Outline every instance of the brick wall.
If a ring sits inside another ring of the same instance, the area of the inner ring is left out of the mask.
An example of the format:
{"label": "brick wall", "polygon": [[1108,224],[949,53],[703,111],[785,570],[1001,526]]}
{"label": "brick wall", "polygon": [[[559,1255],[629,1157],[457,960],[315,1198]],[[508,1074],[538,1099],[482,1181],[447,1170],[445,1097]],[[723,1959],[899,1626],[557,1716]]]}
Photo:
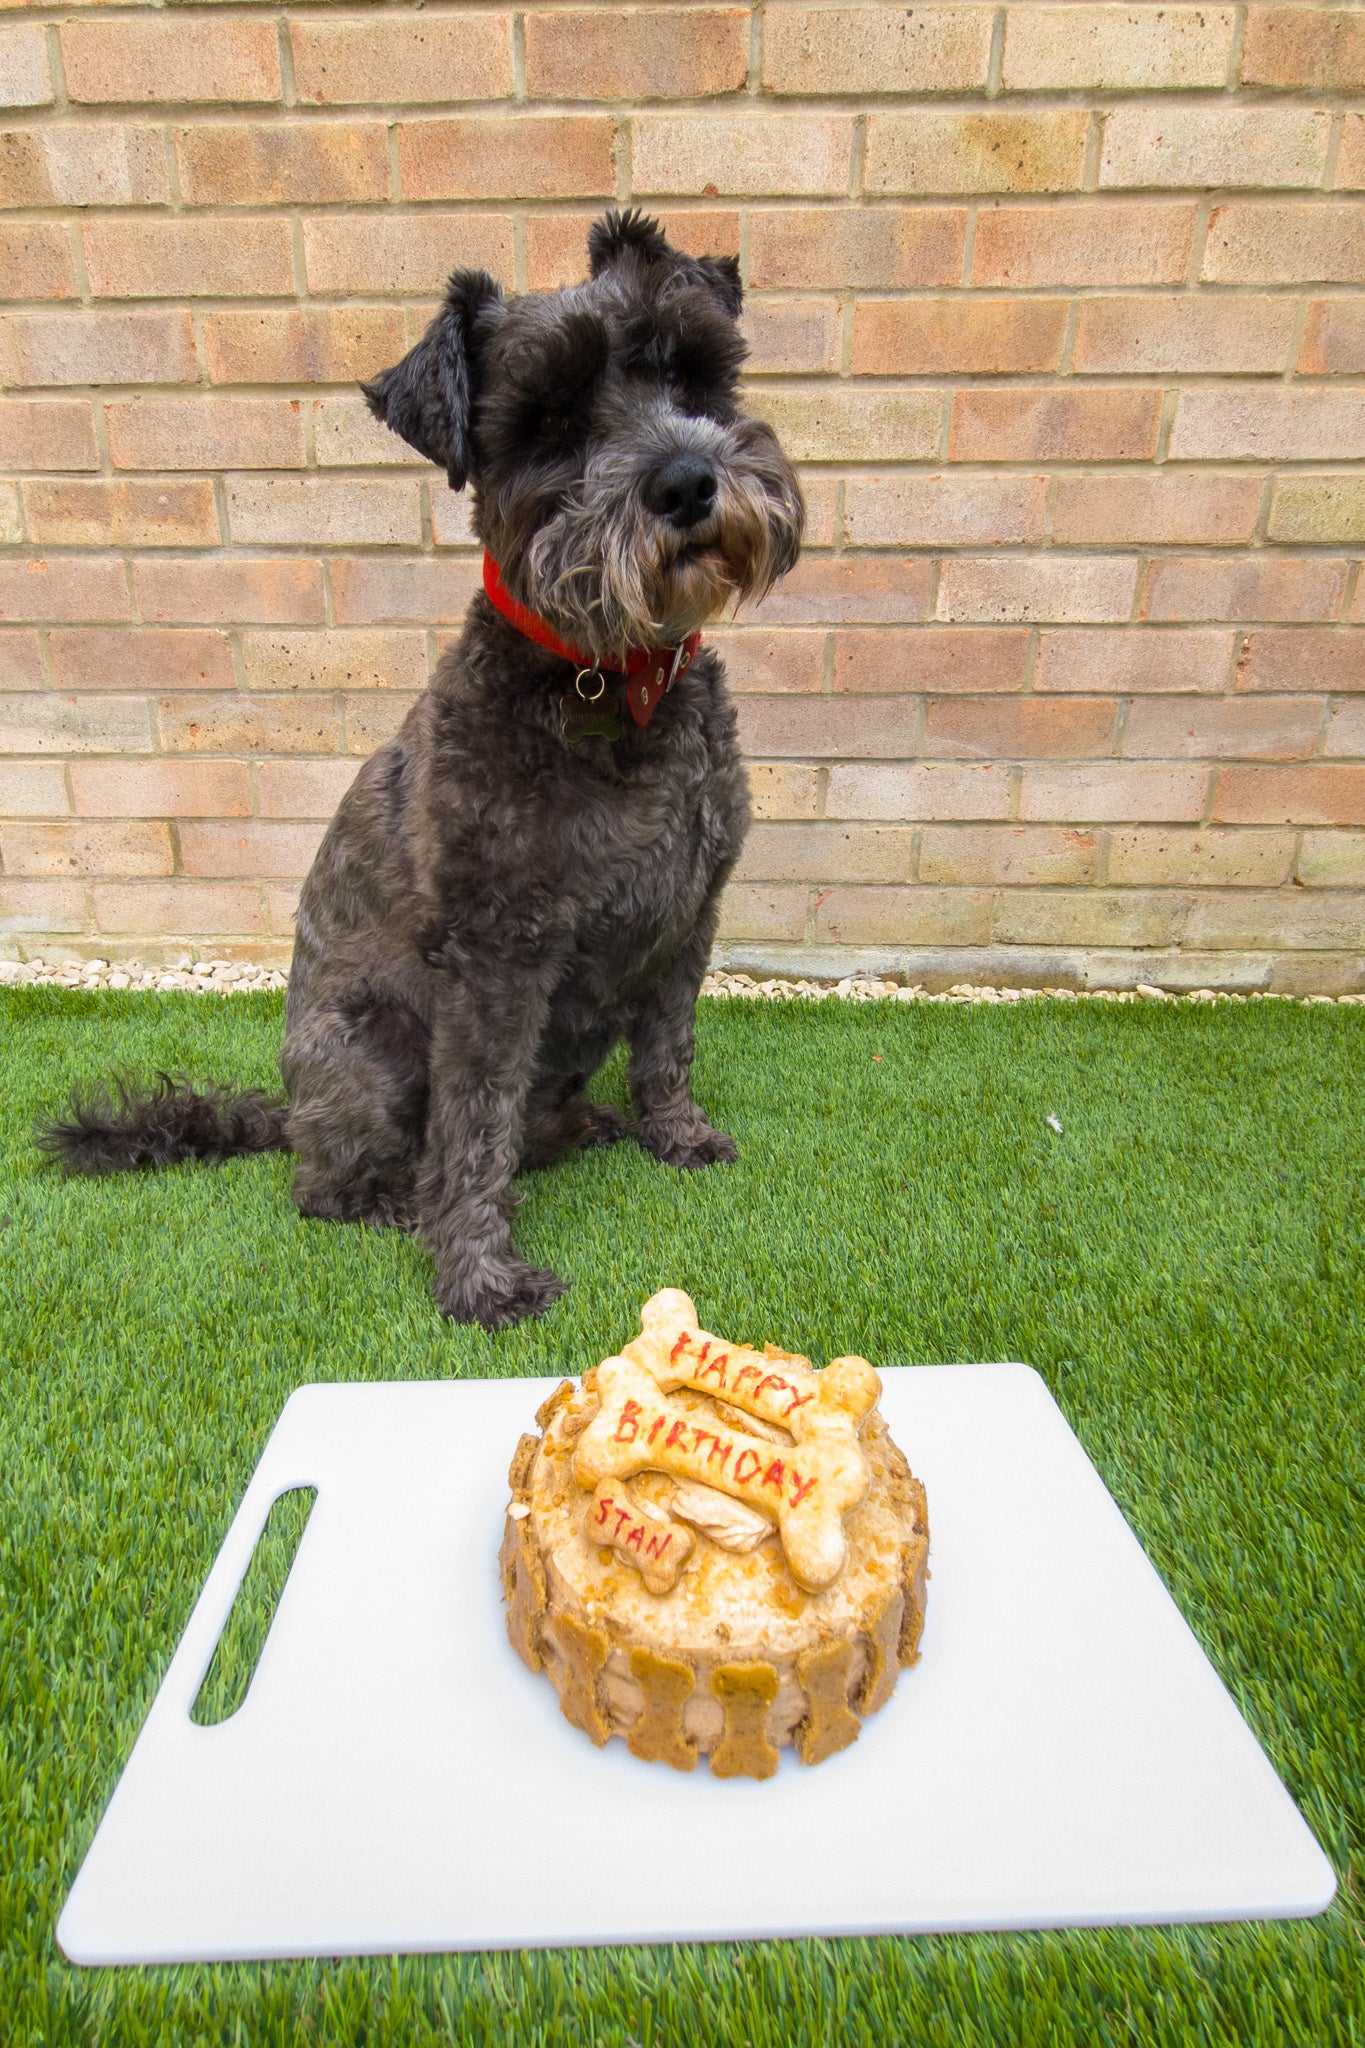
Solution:
{"label": "brick wall", "polygon": [[1156,4],[580,7],[247,5],[9,7],[0,17],[0,292],[0,769],[0,951],[151,959],[230,942],[241,955],[285,953],[299,877],[358,760],[397,728],[477,578],[463,500],[368,418],[352,387],[419,335],[450,266],[482,263],[517,290],[580,276],[585,226],[606,199],[642,199],[685,247],[740,253],[749,290],[750,396],[801,464],[812,510],[807,556],[758,616],[724,631],[760,816],[726,909],[725,958],[741,964],[906,968],[923,977],[1339,989],[1365,983],[1365,8]]}

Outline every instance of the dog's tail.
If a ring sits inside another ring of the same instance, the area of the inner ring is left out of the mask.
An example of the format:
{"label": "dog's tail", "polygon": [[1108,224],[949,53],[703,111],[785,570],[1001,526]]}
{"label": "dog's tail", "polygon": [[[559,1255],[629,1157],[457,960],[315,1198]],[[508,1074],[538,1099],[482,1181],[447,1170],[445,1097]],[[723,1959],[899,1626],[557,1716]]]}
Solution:
{"label": "dog's tail", "polygon": [[57,1158],[69,1172],[99,1174],[197,1159],[217,1160],[232,1156],[289,1148],[286,1137],[287,1100],[254,1089],[236,1093],[212,1084],[197,1091],[187,1079],[161,1072],[150,1087],[121,1076],[72,1097],[66,1117],[41,1123],[35,1135],[39,1148]]}

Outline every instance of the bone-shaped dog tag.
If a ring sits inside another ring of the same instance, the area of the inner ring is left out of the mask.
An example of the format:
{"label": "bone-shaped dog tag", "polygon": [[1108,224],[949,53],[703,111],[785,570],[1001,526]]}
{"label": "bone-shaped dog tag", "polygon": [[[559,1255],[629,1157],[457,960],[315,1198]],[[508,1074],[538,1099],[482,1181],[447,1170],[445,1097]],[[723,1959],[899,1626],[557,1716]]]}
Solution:
{"label": "bone-shaped dog tag", "polygon": [[572,690],[561,695],[560,704],[563,735],[567,744],[575,745],[588,738],[601,737],[609,741],[617,741],[623,734],[619,708],[614,698],[609,696],[590,702],[585,701]]}

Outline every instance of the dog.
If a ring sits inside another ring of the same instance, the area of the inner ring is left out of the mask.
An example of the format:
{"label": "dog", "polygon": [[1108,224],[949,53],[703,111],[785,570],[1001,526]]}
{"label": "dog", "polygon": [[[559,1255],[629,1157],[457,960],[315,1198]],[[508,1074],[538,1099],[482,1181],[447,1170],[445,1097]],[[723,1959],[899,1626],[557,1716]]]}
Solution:
{"label": "dog", "polygon": [[[435,1298],[446,1316],[496,1329],[547,1310],[566,1282],[519,1259],[512,1240],[515,1172],[630,1135],[659,1161],[689,1169],[735,1160],[734,1139],[711,1125],[691,1094],[696,999],[715,936],[719,899],[750,822],[747,787],[720,658],[698,636],[729,600],[760,598],[797,560],[805,512],[798,480],[770,428],[739,411],[741,281],[736,259],[686,256],[642,213],[609,211],[588,234],[589,280],[557,292],[510,299],[486,272],[458,270],[426,335],[403,360],[361,387],[375,415],[446,473],[452,491],[470,485],[485,574],[458,639],[396,736],[364,763],[326,832],[301,893],[281,1061],[286,1097],[198,1090],[165,1075],[149,1090],[124,1081],[79,1101],[40,1138],[71,1170],[94,1172],[272,1149],[298,1154],[292,1198],[303,1215],[395,1226],[418,1235],[433,1255]],[[634,1121],[586,1096],[587,1083],[624,1037]]]}

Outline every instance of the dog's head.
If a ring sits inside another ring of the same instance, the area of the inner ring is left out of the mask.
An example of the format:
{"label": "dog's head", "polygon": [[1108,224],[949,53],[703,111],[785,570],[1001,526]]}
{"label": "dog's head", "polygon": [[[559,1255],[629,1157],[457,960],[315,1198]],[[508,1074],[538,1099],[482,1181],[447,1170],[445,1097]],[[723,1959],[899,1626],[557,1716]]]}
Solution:
{"label": "dog's head", "polygon": [[770,428],[739,413],[735,385],[746,348],[736,324],[743,295],[734,258],[692,258],[672,249],[655,223],[634,212],[610,212],[592,227],[588,243],[591,277],[581,285],[509,301],[487,273],[463,271],[452,276],[443,308],[416,349],[362,388],[376,416],[446,472],[452,489],[475,485],[475,528],[499,564],[507,589],[569,640],[601,657],[652,642],[676,643],[719,611],[729,597],[760,598],[796,561],[805,513],[799,485]]}

